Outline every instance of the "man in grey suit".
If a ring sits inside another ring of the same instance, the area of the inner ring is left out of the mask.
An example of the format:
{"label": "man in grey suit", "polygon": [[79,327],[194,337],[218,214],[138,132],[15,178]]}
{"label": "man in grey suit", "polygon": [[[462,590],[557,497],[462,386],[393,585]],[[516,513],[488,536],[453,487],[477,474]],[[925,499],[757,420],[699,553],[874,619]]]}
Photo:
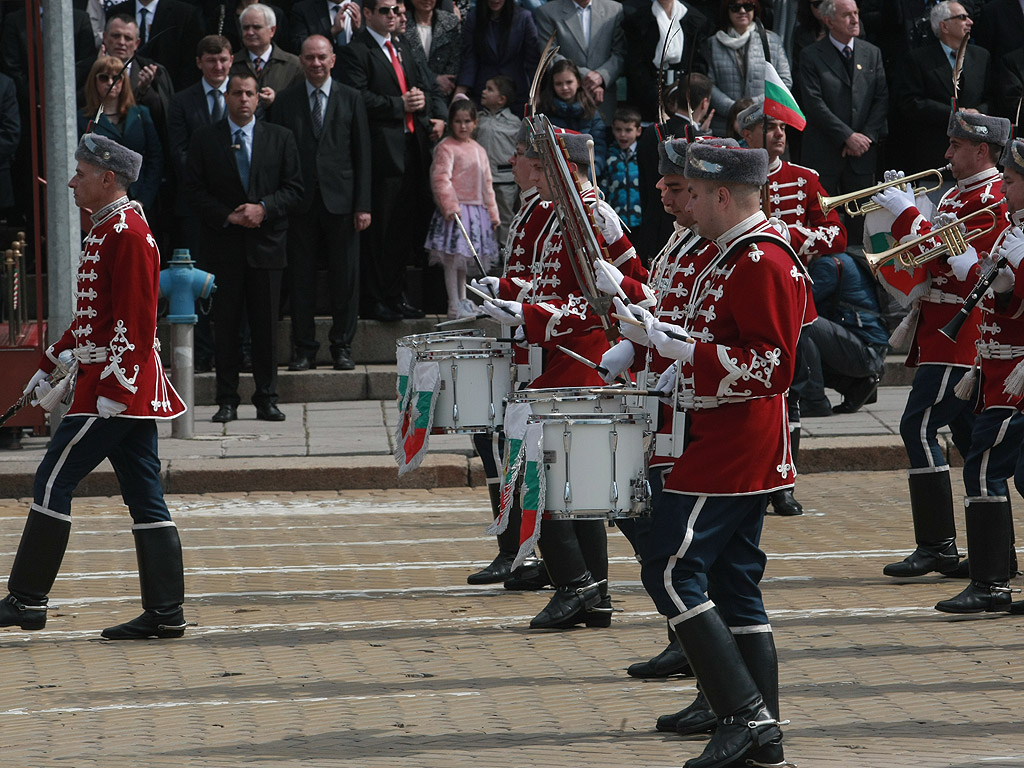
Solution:
{"label": "man in grey suit", "polygon": [[288,281],[292,327],[293,357],[288,370],[307,370],[316,367],[317,342],[313,317],[317,290],[316,267],[320,256],[326,261],[328,296],[333,322],[329,334],[332,363],[336,370],[352,370],[355,366],[350,354],[357,323],[359,272],[359,233],[370,225],[371,167],[370,137],[365,107],[359,91],[330,78],[336,59],[331,42],[322,35],[311,35],[303,42],[299,59],[306,77],[280,94],[268,119],[290,129],[296,137],[305,189],[301,203],[290,216],[288,246]]}
{"label": "man in grey suit", "polygon": [[611,0],[551,0],[536,10],[535,17],[539,39],[545,41],[554,33],[560,57],[572,60],[580,70],[584,78],[583,84],[600,106],[602,117],[607,125],[611,125],[616,105],[617,80],[623,73],[626,50],[626,43],[622,25],[624,12],[621,3]]}
{"label": "man in grey suit", "polygon": [[830,34],[804,49],[800,61],[801,103],[807,119],[807,126],[804,132],[801,162],[817,170],[822,186],[834,194],[862,189],[872,183],[876,167],[879,140],[887,135],[888,92],[881,52],[877,47],[857,37],[860,32],[859,12],[855,0],[825,0],[819,8]]}

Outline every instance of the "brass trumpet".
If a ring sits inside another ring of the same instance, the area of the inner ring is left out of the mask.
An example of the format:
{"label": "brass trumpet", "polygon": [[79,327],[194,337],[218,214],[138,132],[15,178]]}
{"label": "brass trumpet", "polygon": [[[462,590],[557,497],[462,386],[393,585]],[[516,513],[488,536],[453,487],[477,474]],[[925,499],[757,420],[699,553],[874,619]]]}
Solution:
{"label": "brass trumpet", "polygon": [[909,183],[932,176],[937,180],[933,186],[921,187],[913,187],[914,197],[936,191],[943,185],[943,172],[952,168],[948,164],[941,168],[924,171],[897,179],[890,182],[881,183],[861,190],[840,195],[826,197],[818,193],[818,201],[823,211],[826,215],[835,208],[842,206],[850,217],[861,216],[880,209],[879,205],[869,199],[862,203],[857,202],[863,198],[868,198],[890,187]]}
{"label": "brass trumpet", "polygon": [[[873,254],[865,252],[865,257],[873,272],[877,272],[880,267],[890,262],[895,262],[908,269],[916,268],[935,258],[963,254],[967,249],[969,243],[981,236],[990,233],[1000,224],[997,210],[1002,204],[1002,200],[939,227],[933,228],[929,233],[899,244],[888,250]],[[960,227],[978,216],[987,216],[992,222],[987,228],[969,231],[965,233],[960,231]],[[938,242],[937,246],[924,250],[916,255],[909,253],[928,242],[933,240]]]}

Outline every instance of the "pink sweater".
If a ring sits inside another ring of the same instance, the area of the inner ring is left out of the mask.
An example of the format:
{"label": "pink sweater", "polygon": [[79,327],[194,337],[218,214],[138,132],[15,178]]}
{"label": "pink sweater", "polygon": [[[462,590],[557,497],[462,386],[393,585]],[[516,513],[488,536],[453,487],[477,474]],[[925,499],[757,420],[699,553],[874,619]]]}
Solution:
{"label": "pink sweater", "polygon": [[446,217],[459,211],[459,205],[481,205],[485,207],[493,224],[500,220],[493,190],[489,161],[485,150],[475,140],[459,141],[451,137],[445,137],[435,148],[431,171],[431,186],[438,210]]}

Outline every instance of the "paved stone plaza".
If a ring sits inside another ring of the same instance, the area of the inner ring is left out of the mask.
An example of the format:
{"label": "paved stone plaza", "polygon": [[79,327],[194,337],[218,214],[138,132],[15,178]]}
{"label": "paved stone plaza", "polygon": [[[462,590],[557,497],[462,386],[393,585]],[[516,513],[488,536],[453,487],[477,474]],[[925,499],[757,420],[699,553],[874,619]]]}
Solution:
{"label": "paved stone plaza", "polygon": [[[0,680],[0,767],[326,766],[435,768],[668,767],[700,753],[704,744],[653,732],[655,717],[688,704],[694,693],[693,679],[643,682],[627,677],[625,667],[662,649],[666,631],[639,583],[638,568],[620,534],[609,535],[615,615],[611,629],[546,633],[524,629],[549,595],[465,586],[465,576],[493,555],[494,541],[483,533],[489,513],[483,488],[169,496],[185,547],[187,617],[196,623],[180,641],[102,642],[98,630],[140,612],[129,519],[116,498],[78,499],[69,553],[52,595],[49,624],[43,632],[0,631],[3,676]],[[964,583],[936,577],[900,583],[881,575],[882,565],[903,555],[911,537],[904,473],[818,473],[801,478],[797,492],[809,513],[800,518],[767,518],[763,544],[770,557],[764,589],[779,649],[787,757],[801,767],[1024,767],[1024,617],[986,616],[956,619],[934,612],[932,604],[959,591]],[[27,502],[0,499],[0,571],[7,574],[21,533]]]}

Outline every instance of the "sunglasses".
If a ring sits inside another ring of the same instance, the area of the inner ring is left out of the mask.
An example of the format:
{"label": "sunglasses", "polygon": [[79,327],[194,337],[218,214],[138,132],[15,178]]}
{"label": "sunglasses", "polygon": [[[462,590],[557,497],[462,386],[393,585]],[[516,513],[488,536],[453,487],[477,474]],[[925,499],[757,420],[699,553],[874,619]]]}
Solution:
{"label": "sunglasses", "polygon": [[399,15],[399,8],[396,4],[395,6],[379,6],[376,11],[381,15]]}
{"label": "sunglasses", "polygon": [[728,6],[729,12],[733,13],[748,12],[752,13],[755,12],[757,6],[752,3],[733,3]]}
{"label": "sunglasses", "polygon": [[969,14],[965,13],[960,13],[962,14],[958,14],[950,16],[948,20],[955,20],[953,19],[964,21],[969,20],[970,18]]}

